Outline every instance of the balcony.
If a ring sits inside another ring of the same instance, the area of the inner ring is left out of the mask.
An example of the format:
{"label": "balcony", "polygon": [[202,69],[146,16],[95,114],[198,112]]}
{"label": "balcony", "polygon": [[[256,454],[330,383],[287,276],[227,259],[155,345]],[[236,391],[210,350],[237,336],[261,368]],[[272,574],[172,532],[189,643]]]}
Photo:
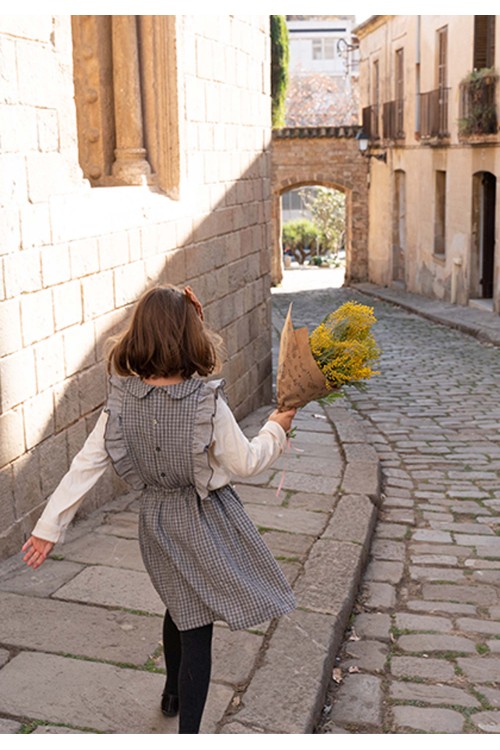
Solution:
{"label": "balcony", "polygon": [[492,69],[482,69],[471,73],[460,85],[459,136],[464,138],[496,134],[498,130],[498,124],[496,108],[496,85],[498,77]]}
{"label": "balcony", "polygon": [[373,105],[362,109],[362,129],[364,134],[368,137],[370,141],[377,140],[380,138],[379,121],[379,109],[378,105]]}
{"label": "balcony", "polygon": [[403,139],[405,137],[403,129],[404,104],[403,100],[395,100],[390,102],[385,102],[383,106],[383,135],[384,139],[393,140]]}
{"label": "balcony", "polygon": [[420,94],[420,135],[421,139],[440,139],[449,137],[448,122],[448,108],[449,88],[439,88],[439,89]]}

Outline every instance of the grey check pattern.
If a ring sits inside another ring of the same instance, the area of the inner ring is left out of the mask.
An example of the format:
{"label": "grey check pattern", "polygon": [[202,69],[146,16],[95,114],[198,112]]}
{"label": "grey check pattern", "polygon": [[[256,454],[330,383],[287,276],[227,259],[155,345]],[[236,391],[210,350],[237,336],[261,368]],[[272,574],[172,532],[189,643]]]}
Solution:
{"label": "grey check pattern", "polygon": [[283,574],[242,505],[241,500],[229,484],[211,492],[202,500],[195,487],[196,451],[206,452],[212,436],[212,426],[199,421],[199,403],[208,397],[213,399],[211,414],[215,414],[216,394],[201,381],[192,380],[173,386],[149,387],[133,377],[122,390],[120,422],[126,449],[135,471],[144,483],[139,520],[139,540],[144,563],[154,586],[180,631],[195,628],[219,620],[225,621],[231,629],[247,629],[295,608],[294,596]]}

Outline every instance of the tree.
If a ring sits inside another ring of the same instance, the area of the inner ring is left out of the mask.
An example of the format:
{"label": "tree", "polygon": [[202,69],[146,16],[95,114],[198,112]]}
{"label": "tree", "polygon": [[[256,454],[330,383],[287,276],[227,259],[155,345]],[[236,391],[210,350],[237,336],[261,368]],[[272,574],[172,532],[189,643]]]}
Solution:
{"label": "tree", "polygon": [[283,225],[282,234],[282,239],[283,249],[291,251],[295,258],[302,264],[309,253],[314,254],[318,249],[318,237],[319,233],[317,228],[312,222],[307,219],[298,219],[287,222]]}
{"label": "tree", "polygon": [[321,252],[329,252],[336,255],[341,248],[345,230],[345,194],[337,190],[318,187],[314,192],[306,189],[300,191],[301,197],[306,208],[310,211],[314,225],[317,227]]}
{"label": "tree", "polygon": [[279,128],[285,126],[285,105],[289,76],[289,47],[288,30],[286,24],[286,17],[282,15],[271,15],[271,85],[272,107],[272,128]]}

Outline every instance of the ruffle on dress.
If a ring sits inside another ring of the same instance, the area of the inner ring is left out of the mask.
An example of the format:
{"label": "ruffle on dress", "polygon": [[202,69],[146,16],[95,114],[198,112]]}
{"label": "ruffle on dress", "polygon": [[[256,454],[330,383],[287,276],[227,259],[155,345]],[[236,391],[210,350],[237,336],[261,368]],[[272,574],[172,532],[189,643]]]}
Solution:
{"label": "ruffle on dress", "polygon": [[210,445],[213,441],[214,423],[218,398],[225,398],[224,389],[225,381],[221,379],[202,383],[203,387],[199,395],[193,434],[193,471],[197,493],[202,500],[208,497],[209,492],[208,487],[213,475],[213,469],[210,464],[208,454]]}
{"label": "ruffle on dress", "polygon": [[146,485],[137,473],[126,447],[122,426],[122,405],[128,379],[113,375],[109,379],[110,388],[106,405],[104,410],[108,415],[104,437],[106,450],[111,460],[116,473],[134,489],[143,489]]}
{"label": "ruffle on dress", "polygon": [[109,379],[110,389],[105,411],[108,415],[105,433],[105,446],[117,474],[135,489],[143,489],[146,485],[138,474],[127,448],[122,425],[122,408],[125,395],[129,394],[138,399],[146,398],[154,388],[163,390],[174,400],[183,399],[199,390],[195,423],[193,429],[192,444],[194,481],[197,493],[201,499],[205,499],[209,493],[208,487],[213,475],[213,469],[209,462],[209,448],[213,440],[214,424],[218,397],[226,398],[223,389],[226,382],[222,379],[205,382],[197,379],[190,379],[177,384],[166,386],[157,386],[145,383],[138,377],[121,377],[112,374]]}

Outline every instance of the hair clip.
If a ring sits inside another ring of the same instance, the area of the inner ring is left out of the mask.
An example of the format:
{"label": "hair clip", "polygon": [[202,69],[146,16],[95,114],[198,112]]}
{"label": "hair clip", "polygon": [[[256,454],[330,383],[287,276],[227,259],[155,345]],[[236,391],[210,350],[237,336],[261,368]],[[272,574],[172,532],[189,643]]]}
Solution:
{"label": "hair clip", "polygon": [[204,319],[203,309],[200,302],[193,291],[190,286],[184,287],[184,293],[187,298],[194,306],[199,317],[203,321]]}

